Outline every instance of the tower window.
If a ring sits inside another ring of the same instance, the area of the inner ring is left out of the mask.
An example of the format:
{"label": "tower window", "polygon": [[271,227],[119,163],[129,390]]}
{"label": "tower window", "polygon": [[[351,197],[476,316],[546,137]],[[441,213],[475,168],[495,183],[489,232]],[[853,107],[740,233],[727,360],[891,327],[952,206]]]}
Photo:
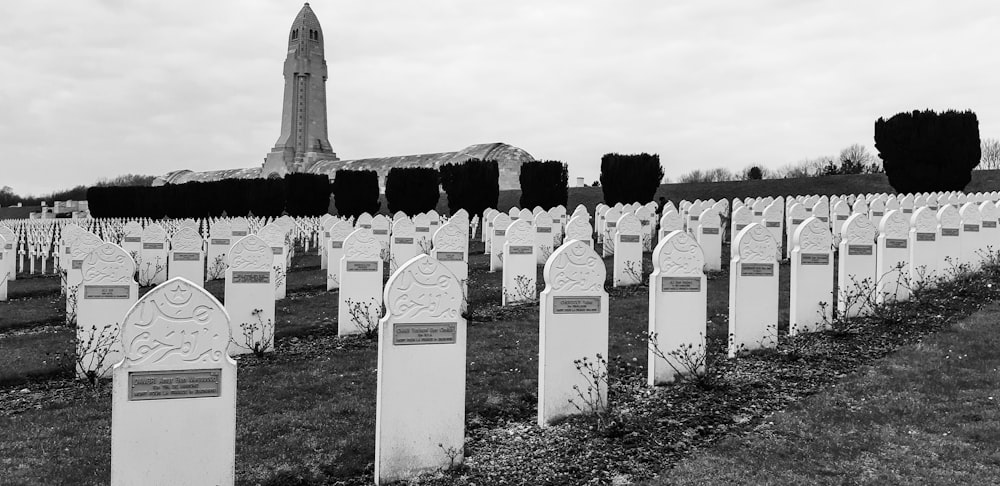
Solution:
{"label": "tower window", "polygon": [[292,31],[292,35],[291,37],[293,40],[298,38],[298,30],[296,29]]}

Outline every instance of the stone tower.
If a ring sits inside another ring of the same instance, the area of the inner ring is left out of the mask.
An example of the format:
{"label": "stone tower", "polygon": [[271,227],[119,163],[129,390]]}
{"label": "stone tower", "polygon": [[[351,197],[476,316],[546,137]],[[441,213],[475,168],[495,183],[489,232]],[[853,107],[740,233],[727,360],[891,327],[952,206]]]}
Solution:
{"label": "stone tower", "polygon": [[325,83],[327,79],[327,68],[324,54],[323,35],[320,24],[309,3],[305,3],[293,22],[289,34],[287,56],[284,65],[284,92],[280,135],[272,151],[267,155],[262,172],[263,177],[274,175],[282,176],[290,172],[300,172],[318,160],[338,160],[328,139]]}

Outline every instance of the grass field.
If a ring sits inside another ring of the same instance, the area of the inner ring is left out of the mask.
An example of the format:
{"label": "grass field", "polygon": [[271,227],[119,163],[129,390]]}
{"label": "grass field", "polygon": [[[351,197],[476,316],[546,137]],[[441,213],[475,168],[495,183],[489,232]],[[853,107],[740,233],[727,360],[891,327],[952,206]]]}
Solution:
{"label": "grass field", "polygon": [[[500,308],[500,275],[488,273],[481,242],[470,250],[470,308],[466,404],[467,466],[422,478],[425,484],[455,485],[530,484],[623,484],[651,479],[677,463],[660,477],[680,482],[730,477],[734,483],[768,482],[768,476],[750,474],[755,467],[771,467],[779,484],[797,484],[825,477],[833,484],[876,470],[875,478],[891,478],[892,462],[916,453],[910,431],[943,419],[939,426],[987,430],[964,452],[987,469],[977,472],[953,452],[953,442],[925,444],[936,456],[923,473],[898,476],[911,483],[932,483],[952,462],[974,482],[989,478],[999,454],[985,442],[996,437],[997,420],[988,403],[975,398],[969,408],[948,408],[918,399],[932,398],[920,380],[936,368],[919,360],[956,360],[965,338],[979,339],[983,354],[996,344],[986,330],[957,339],[960,330],[996,321],[980,316],[957,328],[955,339],[931,349],[950,357],[914,355],[914,363],[898,370],[879,361],[900,347],[950,337],[952,332],[926,338],[1000,295],[996,271],[937,289],[892,325],[880,323],[787,339],[788,265],[780,266],[781,344],[777,350],[749,354],[730,361],[722,358],[728,327],[728,267],[708,277],[710,380],[650,389],[645,386],[647,288],[611,289],[609,384],[614,409],[608,425],[599,427],[589,418],[576,418],[542,430],[534,426],[537,387],[538,305]],[[288,275],[288,298],[277,303],[277,351],[268,357],[240,357],[237,405],[237,478],[240,485],[371,484],[374,442],[376,347],[369,339],[336,337],[337,295],[325,291],[325,275],[315,254],[298,254]],[[64,304],[55,277],[31,277],[10,283],[11,302],[0,303],[0,484],[107,484],[110,460],[110,388],[94,388],[71,380],[63,357],[70,349],[71,332],[62,325]],[[870,431],[852,419],[877,395],[849,384],[885,370],[900,383],[873,380],[869,384],[891,396],[873,402],[881,406],[901,397],[897,409],[920,411],[901,424]],[[996,388],[984,356],[971,368],[936,377],[941,397],[965,395],[965,385]],[[826,477],[818,460],[780,472],[782,460],[810,447],[816,456],[835,458]],[[600,188],[572,189],[569,204],[597,202]],[[209,282],[207,289],[222,300],[222,281]],[[694,189],[670,184],[661,188],[675,194]],[[743,436],[775,441],[755,452],[756,442]],[[862,448],[880,441],[891,450],[874,451]],[[961,410],[958,416],[930,418],[929,414]],[[716,453],[726,458],[700,461]]]}
{"label": "grass field", "polygon": [[999,305],[994,305],[873,365],[862,368],[835,386],[769,417],[749,435],[729,438],[679,463],[651,485],[787,484],[968,485],[1000,485],[1000,358]]}

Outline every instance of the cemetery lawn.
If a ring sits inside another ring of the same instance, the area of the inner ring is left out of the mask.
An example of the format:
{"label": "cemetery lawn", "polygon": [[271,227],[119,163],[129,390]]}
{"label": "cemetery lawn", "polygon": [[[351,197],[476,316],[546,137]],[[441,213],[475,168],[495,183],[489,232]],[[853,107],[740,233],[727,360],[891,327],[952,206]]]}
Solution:
{"label": "cemetery lawn", "polygon": [[[422,483],[448,485],[604,483],[647,480],[695,451],[758,431],[769,415],[793,406],[906,344],[916,342],[1000,296],[1000,286],[985,287],[1000,274],[999,267],[928,293],[927,301],[898,312],[899,323],[857,321],[834,331],[787,339],[788,264],[780,266],[781,344],[777,350],[747,354],[731,361],[723,358],[728,328],[728,269],[709,275],[708,341],[710,373],[705,380],[649,389],[645,385],[648,288],[611,289],[609,381],[613,409],[604,415],[573,418],[542,430],[535,426],[538,346],[538,305],[499,307],[500,273],[488,273],[480,242],[470,249],[471,265],[466,407],[467,466],[425,477]],[[325,277],[315,254],[297,256],[288,275],[288,298],[277,303],[277,352],[269,356],[239,358],[237,410],[237,485],[315,484],[371,484],[374,449],[376,346],[364,337],[336,338],[337,294],[325,292]],[[106,484],[110,473],[110,385],[95,389],[72,380],[67,369],[50,355],[69,352],[70,331],[46,317],[0,332],[0,481],[15,484]],[[1,310],[18,313],[26,306],[53,306],[62,320],[57,278],[46,278],[33,295]],[[849,413],[831,403],[829,411],[809,420]],[[210,282],[207,288],[219,298],[223,292],[221,282]],[[644,264],[647,275],[651,267],[647,253]],[[978,413],[987,421],[991,418],[983,408]]]}
{"label": "cemetery lawn", "polygon": [[826,390],[769,417],[748,435],[727,438],[681,462],[649,485],[746,484],[953,484],[1000,484],[1000,332],[1000,305],[993,305],[870,366],[865,366]]}

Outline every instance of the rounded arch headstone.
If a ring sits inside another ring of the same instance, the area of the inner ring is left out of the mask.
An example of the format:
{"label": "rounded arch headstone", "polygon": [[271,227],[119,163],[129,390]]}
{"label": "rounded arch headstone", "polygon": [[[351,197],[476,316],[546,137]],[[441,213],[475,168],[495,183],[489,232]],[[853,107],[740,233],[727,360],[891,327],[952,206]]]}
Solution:
{"label": "rounded arch headstone", "polygon": [[983,253],[986,247],[981,230],[983,222],[983,218],[978,205],[974,202],[964,202],[960,207],[959,211],[962,222],[960,236],[960,242],[961,248],[960,261],[975,270],[979,268],[983,259]]}
{"label": "rounded arch headstone", "polygon": [[334,222],[328,231],[329,235],[327,249],[328,264],[327,271],[327,290],[331,291],[340,288],[339,277],[339,264],[340,260],[343,255],[343,242],[346,238],[354,229],[353,225],[343,220],[339,220]]}
{"label": "rounded arch headstone", "polygon": [[229,267],[226,272],[225,293],[225,307],[231,319],[231,333],[234,345],[229,348],[232,355],[273,351],[274,343],[275,315],[273,254],[270,246],[262,239],[252,234],[238,240],[231,248]]}
{"label": "rounded arch headstone", "polygon": [[383,262],[381,258],[381,244],[369,228],[358,227],[344,239],[343,256],[337,264],[340,274],[339,280],[341,284],[338,294],[338,336],[361,333],[372,336],[377,329],[382,307],[383,289],[382,281],[383,271]]}
{"label": "rounded arch headstone", "polygon": [[722,269],[721,263],[722,245],[722,220],[719,213],[713,206],[701,212],[696,230],[696,238],[704,254],[706,262],[706,270],[714,271],[718,271]]}
{"label": "rounded arch headstone", "polygon": [[593,228],[589,222],[589,218],[585,213],[571,218],[567,224],[566,229],[565,242],[572,240],[580,241],[588,246],[593,247]]}
{"label": "rounded arch headstone", "polygon": [[81,267],[82,277],[78,294],[76,333],[78,357],[76,371],[79,378],[104,377],[110,375],[113,366],[122,359],[121,342],[119,336],[123,316],[138,299],[138,286],[134,279],[135,263],[127,251],[114,243],[103,243],[92,250],[83,260]]}
{"label": "rounded arch headstone", "polygon": [[777,346],[778,294],[778,245],[768,228],[758,223],[752,223],[738,233],[733,243],[736,247],[730,267],[729,344],[728,353],[731,358],[741,351]]}
{"label": "rounded arch headstone", "polygon": [[503,247],[507,228],[513,221],[511,217],[503,213],[499,213],[492,219],[492,234],[490,240],[490,272],[494,272],[503,267]]}
{"label": "rounded arch headstone", "polygon": [[503,248],[502,289],[502,305],[535,301],[537,297],[536,277],[537,273],[535,252],[535,234],[530,219],[518,219],[510,224],[507,228]]}
{"label": "rounded arch headstone", "polygon": [[168,259],[167,269],[168,279],[180,276],[204,286],[205,278],[205,258],[203,250],[204,241],[195,229],[188,227],[182,227],[170,238],[170,253]]}
{"label": "rounded arch headstone", "polygon": [[[580,400],[573,387],[586,391],[588,382],[577,369],[573,361],[585,358],[593,360],[600,356],[606,358],[608,350],[608,295],[604,289],[606,270],[603,260],[592,247],[579,240],[569,240],[554,252],[543,269],[545,288],[540,295],[539,316],[539,357],[538,424],[543,427],[559,417],[579,413],[572,400]],[[590,397],[600,399],[600,403],[607,403],[607,387],[598,387]]]}
{"label": "rounded arch headstone", "polygon": [[607,242],[606,246],[613,245],[613,275],[612,282],[614,287],[637,285],[641,284],[644,276],[642,250],[642,227],[638,218],[633,213],[624,213],[615,223],[615,231],[611,240]]}
{"label": "rounded arch headstone", "polygon": [[[125,315],[121,333],[124,358],[113,370],[111,446],[111,485],[147,484],[152,476],[166,484],[233,484],[235,467],[236,405],[236,364],[227,354],[230,338],[229,316],[218,301],[198,285],[179,277],[161,284],[142,297]],[[150,440],[156,438],[156,455],[149,452]]]}
{"label": "rounded arch headstone", "polygon": [[905,280],[909,277],[909,249],[910,218],[899,209],[893,209],[886,212],[882,217],[878,227],[879,229],[876,246],[876,275],[878,279],[878,284],[876,290],[876,303],[880,304],[889,301],[899,301],[908,299],[908,292]]}
{"label": "rounded arch headstone", "polygon": [[[841,230],[841,240],[838,247],[838,268],[837,303],[838,315],[851,317],[870,313],[868,294],[875,291],[877,282],[876,269],[876,257],[874,249],[876,228],[864,212],[855,212],[845,222]],[[858,202],[863,202],[859,197]]]}
{"label": "rounded arch headstone", "polygon": [[960,262],[961,258],[961,244],[960,240],[961,230],[961,215],[955,207],[944,202],[942,202],[937,211],[937,215],[940,226],[938,237],[939,273],[943,274],[953,271]]}
{"label": "rounded arch headstone", "polygon": [[819,331],[832,319],[833,291],[833,238],[827,223],[815,216],[811,216],[798,225],[792,239],[790,283],[789,334]]}
{"label": "rounded arch headstone", "polygon": [[259,230],[255,234],[267,243],[271,248],[273,255],[274,281],[275,299],[283,299],[286,295],[287,269],[287,254],[289,250],[289,245],[288,236],[284,229],[279,225],[273,222],[265,225]]}
{"label": "rounded arch headstone", "polygon": [[674,231],[667,235],[653,251],[652,259],[654,268],[649,280],[649,330],[650,342],[647,359],[647,382],[650,386],[673,382],[679,372],[704,372],[703,365],[695,370],[685,369],[685,365],[677,357],[682,356],[701,363],[706,352],[707,289],[704,271],[705,259],[702,251],[696,240],[684,231]]}
{"label": "rounded arch headstone", "polygon": [[167,234],[162,225],[154,223],[146,226],[142,234],[142,248],[136,263],[138,270],[138,282],[141,286],[156,285],[165,281],[167,277],[168,252],[167,245]]}
{"label": "rounded arch headstone", "polygon": [[398,220],[393,223],[390,245],[390,258],[389,256],[390,273],[394,273],[402,264],[419,254],[419,248],[416,237],[416,228],[412,221],[407,218]]}
{"label": "rounded arch headstone", "polygon": [[438,229],[433,236],[433,248],[431,256],[436,259],[453,273],[461,281],[463,292],[463,305],[467,305],[469,268],[468,261],[468,235],[463,232],[459,222],[449,221]]}
{"label": "rounded arch headstone", "polygon": [[532,223],[535,234],[535,245],[536,265],[543,265],[554,250],[555,246],[555,237],[554,224],[551,216],[546,212],[540,212],[534,216]]}
{"label": "rounded arch headstone", "polygon": [[[375,477],[378,484],[415,477],[422,473],[437,471],[463,461],[465,406],[466,352],[467,341],[466,322],[461,314],[462,294],[459,280],[438,261],[426,255],[419,255],[406,262],[390,277],[385,289],[386,314],[379,322],[375,448]],[[441,454],[442,450],[457,450],[457,457]]]}

